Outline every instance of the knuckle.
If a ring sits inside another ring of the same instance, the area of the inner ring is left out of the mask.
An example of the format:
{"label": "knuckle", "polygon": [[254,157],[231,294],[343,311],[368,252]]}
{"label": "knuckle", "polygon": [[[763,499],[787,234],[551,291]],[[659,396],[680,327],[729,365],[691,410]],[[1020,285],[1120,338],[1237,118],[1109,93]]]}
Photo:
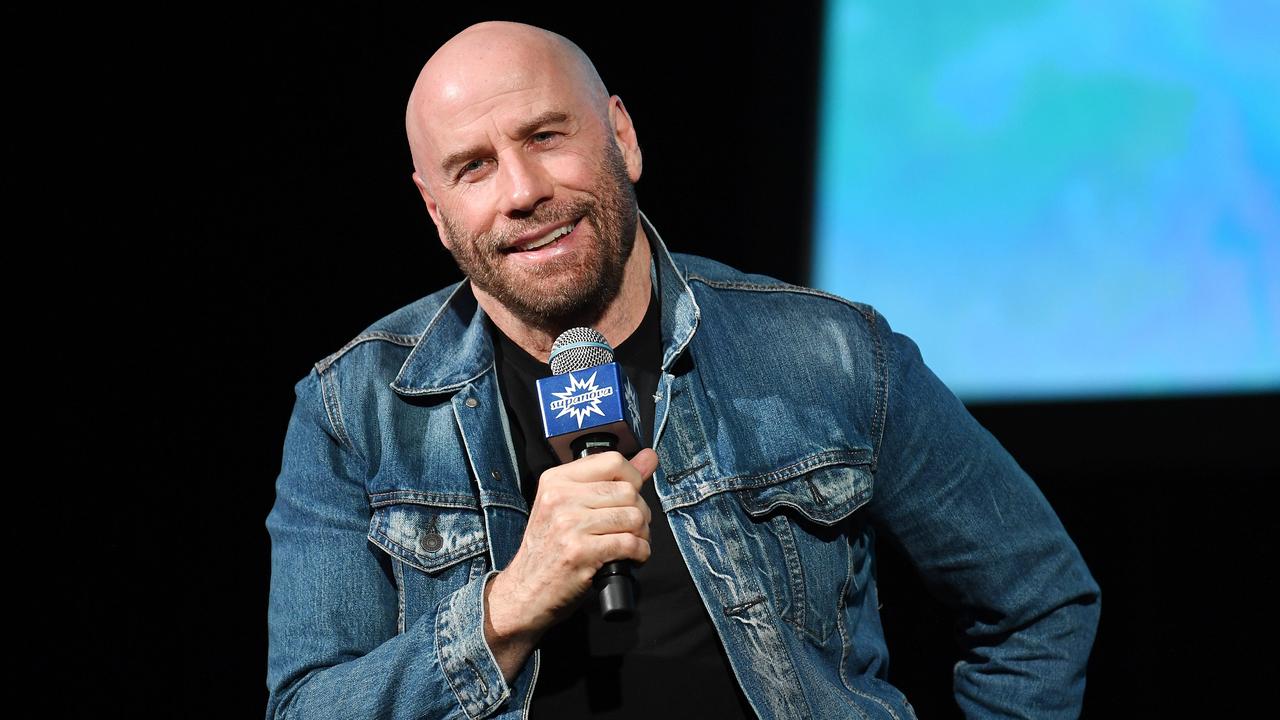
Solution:
{"label": "knuckle", "polygon": [[615,526],[622,530],[629,530],[635,528],[637,524],[636,508],[629,506],[625,506],[614,509],[612,513]]}
{"label": "knuckle", "polygon": [[576,520],[567,513],[559,513],[552,516],[550,524],[553,530],[563,536],[568,533],[576,526]]}
{"label": "knuckle", "polygon": [[571,567],[580,567],[584,564],[588,554],[585,547],[578,543],[570,543],[563,549],[563,557],[566,563]]}
{"label": "knuckle", "polygon": [[549,506],[554,507],[558,506],[563,501],[563,491],[553,484],[540,483],[536,499]]}
{"label": "knuckle", "polygon": [[650,544],[647,540],[633,536],[633,541],[632,558],[642,563],[647,561],[650,557],[651,549]]}
{"label": "knuckle", "polygon": [[644,511],[634,506],[626,507],[626,512],[629,527],[639,529],[647,525],[647,522]]}

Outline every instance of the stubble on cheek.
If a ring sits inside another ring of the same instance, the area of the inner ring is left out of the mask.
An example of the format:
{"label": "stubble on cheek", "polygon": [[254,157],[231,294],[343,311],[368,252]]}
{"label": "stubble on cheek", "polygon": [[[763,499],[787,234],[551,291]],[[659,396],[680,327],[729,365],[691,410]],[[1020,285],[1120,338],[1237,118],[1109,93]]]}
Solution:
{"label": "stubble on cheek", "polygon": [[[450,251],[459,267],[476,287],[492,296],[514,314],[534,327],[551,328],[593,324],[619,291],[624,269],[635,237],[636,203],[633,189],[617,147],[610,144],[591,195],[570,202],[541,205],[527,220],[504,229],[470,235],[441,210],[441,218]],[[592,237],[576,252],[531,267],[512,261],[500,250],[525,231],[581,217]]]}

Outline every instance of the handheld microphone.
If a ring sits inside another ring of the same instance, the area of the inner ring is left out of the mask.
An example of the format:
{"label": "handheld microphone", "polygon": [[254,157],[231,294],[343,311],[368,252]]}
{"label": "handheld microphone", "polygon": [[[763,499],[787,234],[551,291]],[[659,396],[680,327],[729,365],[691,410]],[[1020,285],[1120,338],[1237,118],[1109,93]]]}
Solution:
{"label": "handheld microphone", "polygon": [[[539,380],[537,386],[545,436],[560,462],[564,463],[596,453],[615,450],[629,457],[640,451],[639,413],[634,389],[617,363],[613,362],[613,350],[601,333],[591,328],[579,327],[562,332],[553,345],[549,361],[553,376]],[[635,612],[634,583],[630,561],[613,561],[605,564],[596,575],[594,585],[599,591],[601,615],[607,620],[625,620]]]}

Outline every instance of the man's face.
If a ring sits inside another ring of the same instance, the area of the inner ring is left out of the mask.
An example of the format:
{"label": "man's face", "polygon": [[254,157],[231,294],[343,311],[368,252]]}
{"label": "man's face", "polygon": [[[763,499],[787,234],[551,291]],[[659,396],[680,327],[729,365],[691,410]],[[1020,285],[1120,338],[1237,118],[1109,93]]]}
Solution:
{"label": "man's face", "polygon": [[[460,268],[476,286],[491,295],[521,319],[535,326],[591,324],[621,287],[624,267],[634,244],[637,213],[636,196],[620,151],[611,141],[603,146],[594,184],[583,193],[574,193],[562,200],[548,200],[536,206],[527,216],[486,231],[472,231],[441,206],[439,210],[445,243]],[[566,233],[544,245],[545,240],[559,233]]]}
{"label": "man's face", "polygon": [[590,324],[616,295],[635,239],[637,212],[632,184],[640,169],[621,154],[614,120],[620,118],[629,133],[630,123],[620,102],[591,91],[559,58],[534,48],[470,56],[439,71],[440,79],[428,84],[410,127],[416,167],[415,179],[444,243],[476,288],[492,296],[521,320],[538,327]]}

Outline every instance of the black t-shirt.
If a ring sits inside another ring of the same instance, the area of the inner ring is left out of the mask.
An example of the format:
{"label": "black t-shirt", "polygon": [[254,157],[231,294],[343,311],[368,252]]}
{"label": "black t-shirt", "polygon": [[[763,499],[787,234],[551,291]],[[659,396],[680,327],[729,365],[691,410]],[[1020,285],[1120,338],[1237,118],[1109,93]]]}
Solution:
{"label": "black t-shirt", "polygon": [[[744,718],[755,717],[737,685],[718,638],[677,547],[650,480],[641,493],[652,512],[650,561],[635,569],[637,612],[628,622],[606,622],[601,618],[594,588],[574,615],[548,631],[540,643],[541,665],[531,709],[532,718],[634,718],[691,717]],[[526,353],[491,324],[498,371],[520,473],[522,491],[532,506],[538,476],[558,463],[544,436],[536,396],[536,381],[551,374],[548,366]],[[644,447],[651,447],[661,356],[659,308],[655,286],[643,322],[631,336],[615,348],[615,358],[637,390]]]}

